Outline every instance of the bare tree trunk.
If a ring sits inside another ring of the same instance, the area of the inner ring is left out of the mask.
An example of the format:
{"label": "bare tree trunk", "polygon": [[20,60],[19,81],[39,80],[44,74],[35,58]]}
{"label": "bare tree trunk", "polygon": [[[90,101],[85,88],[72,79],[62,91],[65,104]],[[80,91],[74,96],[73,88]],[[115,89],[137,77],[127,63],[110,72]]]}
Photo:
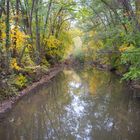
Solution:
{"label": "bare tree trunk", "polygon": [[5,0],[1,0],[0,5],[0,18],[1,18],[3,13],[5,13],[5,9],[4,8],[5,4]]}
{"label": "bare tree trunk", "polygon": [[[0,22],[2,22],[1,18],[3,13],[5,12],[4,5],[5,7],[5,0],[2,0],[0,3]],[[0,28],[0,43],[2,43],[2,30]]]}
{"label": "bare tree trunk", "polygon": [[[43,33],[42,37],[43,41],[46,35],[46,30],[48,34],[49,35],[47,28],[48,29],[47,25],[48,27],[48,22],[50,14],[52,3],[53,0],[50,0],[47,8],[48,8],[45,21]],[[45,47],[42,43],[41,54],[41,56],[44,56],[45,52]]]}
{"label": "bare tree trunk", "polygon": [[140,22],[140,0],[135,0],[136,10],[136,16],[138,20],[139,24]]}
{"label": "bare tree trunk", "polygon": [[36,51],[37,55],[36,53],[37,57],[37,64],[41,63],[40,62],[40,29],[39,24],[38,11],[38,0],[36,0],[36,9],[35,13],[36,27]]}
{"label": "bare tree trunk", "polygon": [[6,15],[7,13],[6,22],[6,65],[5,63],[6,67],[6,71],[8,74],[9,70],[9,64],[10,54],[9,50],[10,44],[10,34],[9,36],[10,30],[10,22],[9,24],[10,16],[10,1],[8,0],[6,2]]}
{"label": "bare tree trunk", "polygon": [[35,0],[32,1],[32,6],[30,14],[29,23],[29,32],[32,40],[33,37],[32,30],[32,25],[33,13],[35,4]]}
{"label": "bare tree trunk", "polygon": [[15,26],[14,30],[15,30],[14,34],[15,36],[13,40],[13,46],[14,44],[13,51],[13,55],[12,53],[13,57],[17,58],[16,57],[18,56],[17,49],[17,35],[16,37],[18,27],[19,17],[19,0],[16,0],[16,13]]}
{"label": "bare tree trunk", "polygon": [[28,6],[29,5],[28,0],[24,0],[25,8],[25,9],[24,13],[26,17],[24,21],[26,28],[27,32],[31,37],[32,39],[32,27],[31,29],[32,24],[30,23],[32,23],[32,19],[31,16],[33,11],[32,11],[33,9],[35,0],[32,1],[32,6],[31,10],[32,12],[30,12],[30,10]]}
{"label": "bare tree trunk", "polygon": [[48,20],[49,17],[52,4],[52,0],[50,0],[48,7],[48,9],[45,22],[44,29],[43,38],[44,38],[46,30],[47,30]]}

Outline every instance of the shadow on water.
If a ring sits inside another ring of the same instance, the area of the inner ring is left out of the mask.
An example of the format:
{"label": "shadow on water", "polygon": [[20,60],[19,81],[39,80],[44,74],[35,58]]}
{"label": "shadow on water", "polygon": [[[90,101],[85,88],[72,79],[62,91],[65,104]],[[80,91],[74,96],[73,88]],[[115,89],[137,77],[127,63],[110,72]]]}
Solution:
{"label": "shadow on water", "polygon": [[0,140],[139,140],[140,138],[140,102],[134,99],[132,94],[134,92],[123,83],[120,83],[118,78],[112,74],[94,69],[86,69],[82,70],[81,69],[77,70],[65,70],[57,75],[48,85],[42,85],[41,88],[36,89],[32,92],[37,93],[30,96],[24,97],[14,108],[0,124]]}

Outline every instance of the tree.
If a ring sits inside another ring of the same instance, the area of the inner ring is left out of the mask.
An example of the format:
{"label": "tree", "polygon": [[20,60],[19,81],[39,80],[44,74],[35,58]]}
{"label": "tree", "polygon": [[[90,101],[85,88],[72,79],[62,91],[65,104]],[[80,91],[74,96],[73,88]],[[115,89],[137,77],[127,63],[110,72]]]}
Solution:
{"label": "tree", "polygon": [[8,0],[6,2],[6,16],[7,14],[6,21],[6,46],[5,44],[6,50],[6,65],[5,63],[6,67],[6,71],[8,72],[9,70],[9,66],[10,52],[9,50],[10,46],[10,21],[9,23],[10,17],[10,1]]}

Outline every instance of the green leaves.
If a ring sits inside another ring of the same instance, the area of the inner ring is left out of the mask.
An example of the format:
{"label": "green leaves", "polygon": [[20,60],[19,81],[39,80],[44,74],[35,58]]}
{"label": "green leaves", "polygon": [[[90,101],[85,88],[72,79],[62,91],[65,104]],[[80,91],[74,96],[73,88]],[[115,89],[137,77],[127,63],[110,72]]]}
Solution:
{"label": "green leaves", "polygon": [[131,79],[132,80],[140,79],[140,60],[139,62],[140,58],[140,48],[136,48],[133,46],[129,47],[128,48],[128,49],[122,53],[121,58],[121,63],[127,66],[128,65],[129,65],[129,69],[128,72],[125,73],[123,79],[127,80]]}
{"label": "green leaves", "polygon": [[130,72],[125,73],[123,76],[122,80],[136,80],[140,79],[140,68],[135,67],[131,67],[129,71]]}

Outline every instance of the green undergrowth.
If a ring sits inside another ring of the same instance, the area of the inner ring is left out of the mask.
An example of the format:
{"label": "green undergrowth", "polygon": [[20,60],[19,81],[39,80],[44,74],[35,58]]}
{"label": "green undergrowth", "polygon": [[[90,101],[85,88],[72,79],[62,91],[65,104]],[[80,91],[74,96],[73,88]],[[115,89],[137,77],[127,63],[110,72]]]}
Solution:
{"label": "green undergrowth", "polygon": [[43,76],[43,75],[47,74],[47,73],[49,69],[49,67],[44,65],[40,66],[34,66],[22,68],[18,71],[16,71],[8,75],[4,75],[4,73],[2,73],[0,79],[1,79],[0,82],[1,87],[0,90],[0,100],[4,100],[9,98],[12,97],[16,96],[20,93],[18,92],[22,90],[25,88],[29,85],[33,83],[34,82],[39,81]]}

